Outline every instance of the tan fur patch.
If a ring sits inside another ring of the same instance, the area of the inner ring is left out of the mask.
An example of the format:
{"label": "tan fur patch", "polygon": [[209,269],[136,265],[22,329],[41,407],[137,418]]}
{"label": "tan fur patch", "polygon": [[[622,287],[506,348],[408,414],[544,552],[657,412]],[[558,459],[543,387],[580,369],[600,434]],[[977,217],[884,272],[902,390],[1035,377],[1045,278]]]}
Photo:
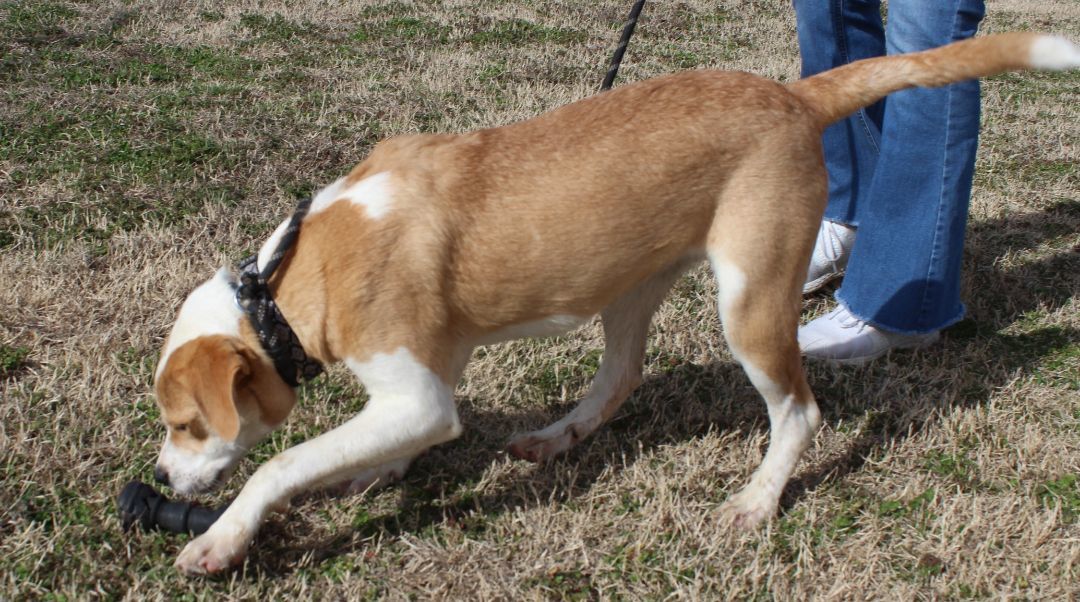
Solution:
{"label": "tan fur patch", "polygon": [[176,349],[156,384],[157,396],[164,420],[173,432],[184,426],[189,430],[193,428],[208,428],[223,439],[230,440],[235,438],[239,430],[239,418],[236,408],[236,389],[239,380],[249,375],[249,366],[231,338],[219,335],[212,335],[192,340]]}
{"label": "tan fur patch", "polygon": [[[157,396],[164,420],[172,432],[176,443],[193,436],[198,440],[206,437],[195,436],[208,429],[223,439],[230,440],[236,437],[241,416],[258,419],[268,426],[275,426],[285,419],[296,402],[296,392],[278,376],[271,362],[245,340],[255,341],[250,325],[245,321],[240,328],[244,340],[220,335],[199,337],[179,347],[170,358],[157,383]],[[178,439],[175,427],[183,424],[190,426]]]}
{"label": "tan fur patch", "polygon": [[[323,361],[366,356],[407,344],[432,370],[446,375],[447,347],[509,327],[561,315],[591,316],[655,273],[690,257],[703,257],[711,223],[740,223],[746,215],[791,213],[782,203],[795,203],[807,224],[821,215],[823,198],[726,194],[735,182],[751,191],[772,175],[748,171],[794,143],[807,156],[789,166],[783,183],[816,173],[816,128],[806,116],[807,109],[780,84],[746,74],[695,71],[648,81],[590,98],[519,124],[459,135],[408,136],[383,142],[346,178],[345,186],[382,171],[394,174],[394,210],[378,220],[369,219],[361,208],[341,202],[306,220],[291,261],[274,282],[278,299],[309,350]],[[780,256],[810,243],[780,235],[764,241]],[[719,244],[742,246],[737,239],[756,235],[734,227]]]}

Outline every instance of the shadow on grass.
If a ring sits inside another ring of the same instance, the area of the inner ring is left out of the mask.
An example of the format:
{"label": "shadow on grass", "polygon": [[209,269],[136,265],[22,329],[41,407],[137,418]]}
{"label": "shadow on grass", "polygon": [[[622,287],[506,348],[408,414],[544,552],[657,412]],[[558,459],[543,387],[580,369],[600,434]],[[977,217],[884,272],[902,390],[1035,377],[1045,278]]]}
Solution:
{"label": "shadow on grass", "polygon": [[[838,454],[802,467],[786,488],[781,507],[788,508],[821,483],[859,470],[870,457],[915,433],[945,410],[983,405],[994,390],[1019,377],[1034,375],[1048,357],[1080,342],[1080,331],[1074,328],[1032,325],[1024,328],[1028,313],[1058,310],[1078,295],[1080,257],[1074,248],[1064,248],[1036,261],[1002,268],[994,260],[1010,253],[1043,245],[1080,220],[1080,203],[1066,202],[1018,219],[989,220],[971,225],[969,232],[970,317],[947,331],[942,344],[918,354],[900,353],[862,368],[807,367],[809,377],[827,423],[863,421],[860,435]],[[290,521],[304,520],[295,514],[267,524],[255,543],[246,571],[282,575],[294,571],[299,560],[310,553],[317,562],[362,550],[368,539],[379,535],[422,534],[441,525],[482,532],[490,515],[547,501],[567,502],[588,491],[609,466],[633,464],[643,453],[669,443],[683,442],[711,430],[749,436],[768,429],[766,407],[736,364],[728,362],[704,366],[687,363],[649,367],[652,373],[613,419],[588,440],[555,461],[533,467],[527,487],[505,487],[485,495],[463,494],[500,455],[515,423],[541,429],[573,405],[515,412],[495,411],[462,399],[459,410],[467,431],[458,441],[436,448],[418,460],[400,487],[400,500],[396,512],[361,520],[354,531],[300,541],[284,536]],[[720,475],[720,480],[740,482],[744,475]]]}
{"label": "shadow on grass", "polygon": [[[977,406],[985,402],[994,390],[1019,377],[1032,375],[1047,358],[1080,342],[1080,331],[1074,328],[1053,326],[1022,328],[1031,312],[1051,312],[1063,307],[1080,294],[1080,255],[1075,248],[1066,246],[1035,261],[1002,268],[998,259],[1037,248],[1076,230],[1080,222],[1080,202],[1061,201],[1040,212],[978,222],[969,225],[966,249],[965,276],[967,283],[968,317],[945,331],[943,344],[927,354],[896,356],[910,358],[912,371],[951,375],[949,379],[932,382],[915,393],[929,402],[909,406],[910,397],[885,396],[869,403],[835,397],[820,368],[809,368],[811,385],[819,399],[826,422],[852,418],[873,411],[868,428],[837,457],[801,472],[788,485],[781,503],[785,509],[826,479],[839,478],[858,470],[878,450],[919,430],[942,410]],[[849,378],[878,374],[877,365],[861,370],[846,371]],[[839,401],[839,407],[831,406],[828,401]],[[1027,332],[1005,332],[1013,329]]]}

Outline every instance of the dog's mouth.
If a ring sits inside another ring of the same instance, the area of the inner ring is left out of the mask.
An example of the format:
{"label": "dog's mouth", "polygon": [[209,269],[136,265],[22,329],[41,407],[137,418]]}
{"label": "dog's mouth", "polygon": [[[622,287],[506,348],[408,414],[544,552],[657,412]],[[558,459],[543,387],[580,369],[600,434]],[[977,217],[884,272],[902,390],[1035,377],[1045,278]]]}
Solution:
{"label": "dog's mouth", "polygon": [[219,489],[223,486],[224,482],[227,478],[225,474],[226,469],[222,467],[215,475],[206,486],[205,491],[214,491]]}
{"label": "dog's mouth", "polygon": [[226,482],[233,472],[233,467],[226,466],[218,470],[212,478],[199,480],[181,484],[171,484],[171,488],[179,495],[188,499],[201,495],[212,493],[220,489]]}

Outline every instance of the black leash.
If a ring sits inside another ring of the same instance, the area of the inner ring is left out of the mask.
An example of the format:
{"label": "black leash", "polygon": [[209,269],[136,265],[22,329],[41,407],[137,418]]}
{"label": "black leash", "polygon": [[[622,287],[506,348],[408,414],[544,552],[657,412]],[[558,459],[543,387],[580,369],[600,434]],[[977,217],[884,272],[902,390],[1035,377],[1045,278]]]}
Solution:
{"label": "black leash", "polygon": [[630,39],[633,34],[640,14],[646,1],[644,0],[637,0],[631,10],[626,23],[624,26],[619,44],[614,53],[607,73],[600,88],[601,92],[609,90],[612,86]]}
{"label": "black leash", "polygon": [[322,364],[307,355],[295,332],[289,325],[274,301],[269,288],[268,282],[298,237],[301,224],[310,209],[312,199],[308,198],[299,202],[280,241],[265,266],[259,271],[257,254],[240,263],[240,283],[235,292],[235,298],[238,305],[247,315],[265,350],[272,360],[280,376],[291,386],[296,387],[300,381],[317,377],[323,370]]}

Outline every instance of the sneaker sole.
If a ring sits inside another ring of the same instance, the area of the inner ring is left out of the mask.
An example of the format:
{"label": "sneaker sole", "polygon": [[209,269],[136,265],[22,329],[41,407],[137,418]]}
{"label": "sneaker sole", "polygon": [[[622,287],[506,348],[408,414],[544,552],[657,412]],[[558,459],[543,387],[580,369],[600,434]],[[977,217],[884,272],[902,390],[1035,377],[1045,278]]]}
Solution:
{"label": "sneaker sole", "polygon": [[812,355],[803,355],[807,360],[834,365],[859,367],[888,354],[892,351],[899,350],[916,350],[924,348],[936,343],[941,340],[940,332],[928,333],[925,338],[905,343],[898,344],[887,348],[873,355],[863,356],[851,358],[836,358],[820,357]]}

